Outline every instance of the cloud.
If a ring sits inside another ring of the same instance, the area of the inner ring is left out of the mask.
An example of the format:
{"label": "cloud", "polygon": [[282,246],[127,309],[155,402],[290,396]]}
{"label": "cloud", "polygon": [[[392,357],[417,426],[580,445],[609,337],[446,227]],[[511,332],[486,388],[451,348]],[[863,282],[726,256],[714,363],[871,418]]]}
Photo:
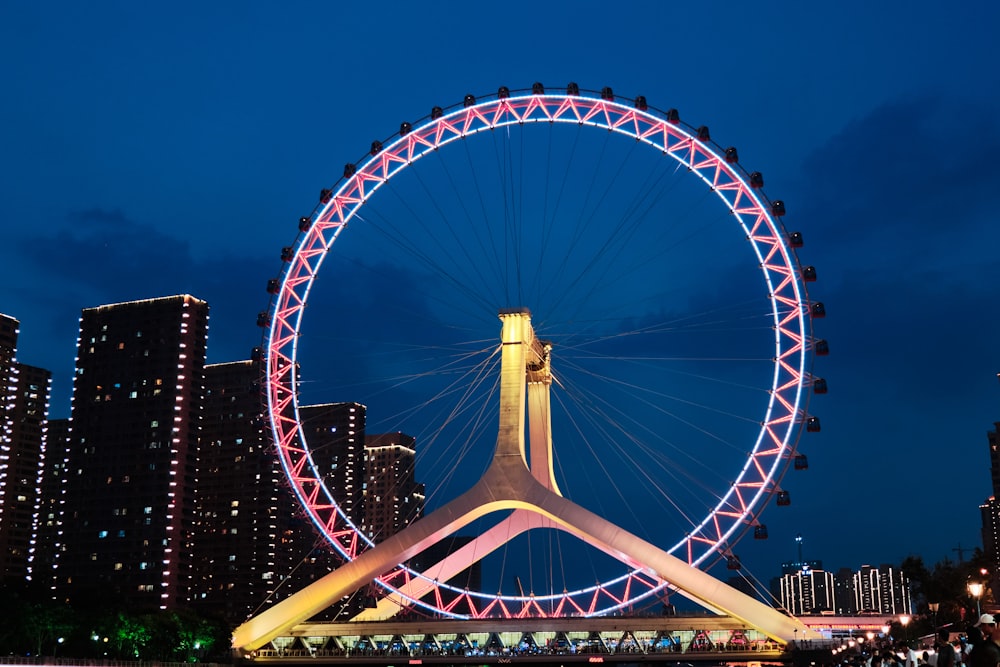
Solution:
{"label": "cloud", "polygon": [[991,245],[982,243],[987,238],[996,239],[993,190],[1000,179],[1000,164],[994,159],[1000,150],[1000,124],[994,111],[973,101],[928,93],[902,98],[886,104],[853,121],[802,161],[802,181],[798,186],[802,224],[815,244],[809,244],[803,254],[829,259],[831,275],[861,267],[880,272],[909,271],[921,267],[956,268],[954,262],[994,252]]}
{"label": "cloud", "polygon": [[68,214],[64,219],[49,227],[43,232],[25,237],[21,243],[20,253],[27,259],[35,263],[50,285],[65,282],[76,294],[88,294],[104,303],[174,293],[178,290],[176,276],[192,276],[194,267],[189,243],[166,234],[151,226],[132,220],[120,211],[95,208]]}
{"label": "cloud", "polygon": [[802,192],[807,245],[800,253],[804,264],[815,258],[821,279],[811,288],[813,298],[827,304],[829,318],[816,324],[817,335],[830,339],[836,362],[834,369],[849,382],[866,381],[856,388],[863,396],[879,384],[901,398],[917,403],[940,402],[940,386],[950,387],[946,400],[958,399],[976,385],[969,379],[994,367],[999,362],[988,333],[996,328],[996,314],[991,307],[1000,262],[994,255],[1000,236],[995,224],[992,188],[1000,179],[1000,166],[990,157],[1000,152],[1000,125],[984,106],[942,95],[924,94],[895,100],[846,125],[843,130],[804,161]]}
{"label": "cloud", "polygon": [[[190,242],[138,220],[117,208],[97,207],[71,212],[38,230],[32,229],[10,240],[17,246],[17,260],[23,264],[21,275],[39,277],[25,282],[25,289],[14,308],[23,313],[46,312],[51,323],[42,331],[28,327],[19,345],[22,359],[54,371],[53,415],[58,416],[68,410],[70,386],[67,380],[72,374],[76,320],[82,308],[124,301],[188,293],[209,302],[211,315],[209,361],[228,361],[247,358],[252,347],[260,343],[261,331],[255,327],[256,312],[267,308],[266,280],[277,267],[277,257],[268,261],[263,248],[261,256],[241,257],[226,255],[219,251],[210,252],[205,260],[194,257]],[[208,235],[201,240],[220,248],[224,239],[213,239]]]}
{"label": "cloud", "polygon": [[[808,243],[798,254],[804,263],[816,263],[820,280],[809,288],[812,298],[826,303],[828,318],[815,322],[816,335],[830,340],[831,357],[816,360],[816,373],[829,381],[830,394],[813,400],[809,410],[823,418],[823,434],[805,436],[802,446],[813,464],[809,474],[833,479],[849,466],[888,471],[848,491],[857,506],[886,508],[907,497],[913,516],[930,516],[945,504],[955,510],[955,539],[974,540],[978,530],[977,504],[989,491],[988,477],[967,478],[966,453],[985,465],[985,434],[995,414],[994,374],[1000,363],[993,336],[999,323],[994,305],[1000,234],[995,223],[993,191],[1000,180],[1000,166],[993,159],[1000,147],[1000,125],[989,108],[969,100],[928,93],[896,99],[845,125],[842,131],[804,160],[797,209],[790,203],[789,226],[800,224]],[[815,535],[829,567],[856,566],[874,556],[871,546],[884,539],[884,526],[854,530],[848,543]],[[902,523],[896,530],[906,539],[876,558],[898,560],[913,550],[935,559],[942,548]],[[956,463],[955,481],[946,500],[939,497],[940,475],[935,465],[942,455]],[[796,521],[825,510],[823,496],[802,493],[797,503]],[[787,514],[777,512],[771,520],[780,529]],[[801,488],[800,476],[792,476],[787,484]]]}

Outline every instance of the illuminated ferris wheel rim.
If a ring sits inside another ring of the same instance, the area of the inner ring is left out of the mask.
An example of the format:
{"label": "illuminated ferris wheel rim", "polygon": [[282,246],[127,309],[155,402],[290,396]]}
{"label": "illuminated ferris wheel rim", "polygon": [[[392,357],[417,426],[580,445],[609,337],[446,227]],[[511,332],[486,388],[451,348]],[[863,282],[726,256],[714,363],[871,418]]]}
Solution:
{"label": "illuminated ferris wheel rim", "polygon": [[[809,303],[797,259],[777,218],[783,212],[780,202],[770,203],[759,190],[761,183],[739,166],[734,149],[723,149],[711,142],[706,128],[694,129],[681,122],[675,110],[663,113],[649,107],[641,96],[630,105],[615,100],[609,89],[600,92],[569,90],[564,94],[545,93],[537,83],[532,91],[514,94],[502,87],[497,94],[481,100],[467,94],[463,102],[447,109],[436,107],[429,116],[415,124],[405,123],[390,140],[373,142],[369,154],[359,162],[347,165],[336,189],[322,191],[320,205],[300,222],[300,235],[291,253],[283,251],[285,263],[280,279],[269,284],[273,297],[266,323],[266,389],[271,430],[285,474],[313,522],[341,555],[349,560],[372,544],[335,502],[312,461],[299,419],[296,386],[299,329],[312,284],[331,245],[369,197],[391,178],[431,152],[458,140],[500,127],[540,122],[573,124],[609,130],[634,139],[662,152],[695,173],[727,206],[751,243],[767,287],[775,334],[774,369],[767,407],[757,438],[739,475],[711,512],[668,550],[695,566],[724,551],[756,521],[763,504],[776,490],[793,453],[806,411],[811,336]],[[644,595],[609,606],[600,614],[622,607]],[[618,578],[581,590],[586,594],[615,582]],[[530,596],[533,601],[560,597],[564,595]],[[527,599],[521,596],[498,596],[511,601]],[[415,578],[423,575],[400,568]],[[493,600],[497,595],[479,594]]]}

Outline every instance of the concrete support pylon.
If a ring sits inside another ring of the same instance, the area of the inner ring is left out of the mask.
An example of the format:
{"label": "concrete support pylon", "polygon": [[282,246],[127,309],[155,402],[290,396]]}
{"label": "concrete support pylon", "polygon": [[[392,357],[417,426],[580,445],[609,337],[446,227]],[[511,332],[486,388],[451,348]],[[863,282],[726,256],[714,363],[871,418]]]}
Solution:
{"label": "concrete support pylon", "polygon": [[[350,620],[359,622],[388,619],[409,605],[408,599],[420,599],[435,588],[435,582],[448,581],[473,563],[480,560],[526,531],[538,528],[553,528],[552,522],[542,515],[527,510],[517,509],[499,522],[421,573],[424,578],[415,578],[397,588],[398,592],[394,592],[377,600],[375,607],[364,609]],[[532,342],[524,342],[529,351],[525,361],[526,404],[528,429],[528,466],[534,479],[554,493],[560,494],[554,475],[550,410],[551,364],[551,344],[534,338],[532,329]],[[521,372],[516,367],[510,372]],[[504,312],[499,315],[504,320]]]}
{"label": "concrete support pylon", "polygon": [[[245,653],[257,649],[382,574],[477,519],[494,512],[514,510],[508,518],[472,542],[479,557],[508,541],[512,534],[543,525],[564,530],[622,562],[674,585],[686,596],[720,612],[737,618],[777,641],[821,638],[796,619],[782,614],[561,496],[553,479],[547,384],[551,382],[550,346],[535,337],[527,309],[502,310],[499,432],[494,457],[482,478],[466,492],[317,581],[236,628],[233,635],[233,647]],[[526,456],[524,419],[530,402],[534,424],[531,431],[531,467]],[[447,571],[462,563],[456,558],[433,579],[447,578]]]}

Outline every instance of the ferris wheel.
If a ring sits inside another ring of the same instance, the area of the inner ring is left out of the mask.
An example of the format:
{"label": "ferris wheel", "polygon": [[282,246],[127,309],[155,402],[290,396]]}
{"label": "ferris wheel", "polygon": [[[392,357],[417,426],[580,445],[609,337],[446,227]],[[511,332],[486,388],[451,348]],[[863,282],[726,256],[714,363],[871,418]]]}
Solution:
{"label": "ferris wheel", "polygon": [[[322,191],[312,214],[301,218],[295,243],[283,249],[281,276],[268,282],[272,305],[257,318],[265,332],[264,359],[268,417],[276,451],[297,498],[332,549],[351,561],[378,541],[338,503],[314,457],[300,412],[307,396],[364,403],[383,431],[417,432],[418,474],[433,477],[427,504],[443,503],[482,471],[496,432],[497,313],[512,308],[530,309],[538,333],[552,344],[554,473],[562,494],[651,541],[692,566],[706,568],[721,560],[738,568],[734,545],[746,533],[768,537],[760,515],[768,501],[790,502],[781,480],[788,469],[807,467],[798,445],[801,433],[819,430],[819,420],[808,412],[809,394],[826,392],[826,383],[812,374],[813,356],[827,354],[826,342],[813,337],[812,321],[825,315],[823,303],[810,301],[806,286],[817,274],[796,258],[803,236],[783,228],[784,202],[765,197],[763,175],[743,169],[737,149],[714,143],[707,126],[689,126],[675,109],[660,112],[640,96],[622,100],[609,88],[591,92],[573,84],[555,92],[536,82],[530,89],[470,95],[372,143],[364,158],[345,164],[341,179]],[[555,574],[557,557],[587,546],[519,536],[526,546],[510,563],[550,556],[544,583],[527,564],[498,565],[499,573],[477,591],[402,563],[373,582],[398,604],[450,616],[605,614],[658,601],[672,585],[637,566],[622,567],[599,554],[578,577]]]}

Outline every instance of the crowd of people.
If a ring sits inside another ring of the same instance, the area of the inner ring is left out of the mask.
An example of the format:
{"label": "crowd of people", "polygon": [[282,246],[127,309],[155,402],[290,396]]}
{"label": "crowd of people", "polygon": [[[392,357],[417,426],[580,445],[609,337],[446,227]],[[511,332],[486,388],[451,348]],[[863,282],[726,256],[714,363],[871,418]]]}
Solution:
{"label": "crowd of people", "polygon": [[895,647],[886,647],[879,651],[866,652],[847,657],[841,663],[842,667],[1000,667],[1000,633],[997,629],[996,619],[991,613],[980,614],[976,623],[968,627],[964,633],[957,633],[948,628],[938,630],[933,646],[921,647],[905,644]]}

